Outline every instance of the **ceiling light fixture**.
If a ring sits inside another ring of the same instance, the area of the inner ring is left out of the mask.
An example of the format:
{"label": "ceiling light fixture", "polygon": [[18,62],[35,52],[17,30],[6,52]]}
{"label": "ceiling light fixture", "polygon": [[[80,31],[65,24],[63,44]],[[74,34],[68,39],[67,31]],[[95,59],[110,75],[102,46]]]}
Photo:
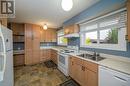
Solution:
{"label": "ceiling light fixture", "polygon": [[44,24],[43,29],[46,30],[48,29],[46,28],[48,28],[46,24]]}
{"label": "ceiling light fixture", "polygon": [[73,0],[62,0],[61,4],[63,9],[63,10],[68,11],[70,11],[72,9],[73,5]]}

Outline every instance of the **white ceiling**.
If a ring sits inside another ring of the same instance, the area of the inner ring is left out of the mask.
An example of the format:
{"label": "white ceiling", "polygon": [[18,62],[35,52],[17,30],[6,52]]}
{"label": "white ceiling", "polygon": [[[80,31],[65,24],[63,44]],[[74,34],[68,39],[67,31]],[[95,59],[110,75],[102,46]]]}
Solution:
{"label": "white ceiling", "polygon": [[66,12],[62,9],[61,4],[61,0],[15,0],[16,10],[16,15],[14,19],[9,19],[10,22],[30,23],[37,24],[42,24],[46,23],[49,27],[56,28],[62,26],[62,23],[66,21],[76,15],[84,10],[89,7],[93,5],[99,1],[100,0],[73,0],[74,4],[72,10],[68,12]]}

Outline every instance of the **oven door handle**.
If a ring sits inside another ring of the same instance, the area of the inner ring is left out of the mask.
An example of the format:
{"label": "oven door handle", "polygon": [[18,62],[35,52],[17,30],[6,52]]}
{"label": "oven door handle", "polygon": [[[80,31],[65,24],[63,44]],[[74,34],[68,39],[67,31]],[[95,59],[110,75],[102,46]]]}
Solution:
{"label": "oven door handle", "polygon": [[58,53],[58,55],[66,57],[69,55],[61,54],[63,53]]}

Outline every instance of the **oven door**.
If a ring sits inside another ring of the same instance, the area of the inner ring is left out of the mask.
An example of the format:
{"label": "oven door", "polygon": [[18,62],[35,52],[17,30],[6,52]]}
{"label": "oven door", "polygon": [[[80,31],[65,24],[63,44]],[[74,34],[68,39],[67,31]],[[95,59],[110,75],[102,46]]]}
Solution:
{"label": "oven door", "polygon": [[58,61],[58,62],[64,66],[68,66],[66,65],[67,63],[68,55],[63,54],[59,54],[58,58],[59,56]]}
{"label": "oven door", "polygon": [[58,55],[58,69],[67,76],[68,76],[68,55],[60,53]]}

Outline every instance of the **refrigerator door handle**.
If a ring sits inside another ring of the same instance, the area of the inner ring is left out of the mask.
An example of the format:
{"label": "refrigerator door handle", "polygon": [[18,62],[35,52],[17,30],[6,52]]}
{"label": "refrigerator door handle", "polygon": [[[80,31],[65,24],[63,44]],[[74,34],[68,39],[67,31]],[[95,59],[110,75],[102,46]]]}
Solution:
{"label": "refrigerator door handle", "polygon": [[114,76],[115,78],[121,81],[127,82],[127,80],[115,75]]}

